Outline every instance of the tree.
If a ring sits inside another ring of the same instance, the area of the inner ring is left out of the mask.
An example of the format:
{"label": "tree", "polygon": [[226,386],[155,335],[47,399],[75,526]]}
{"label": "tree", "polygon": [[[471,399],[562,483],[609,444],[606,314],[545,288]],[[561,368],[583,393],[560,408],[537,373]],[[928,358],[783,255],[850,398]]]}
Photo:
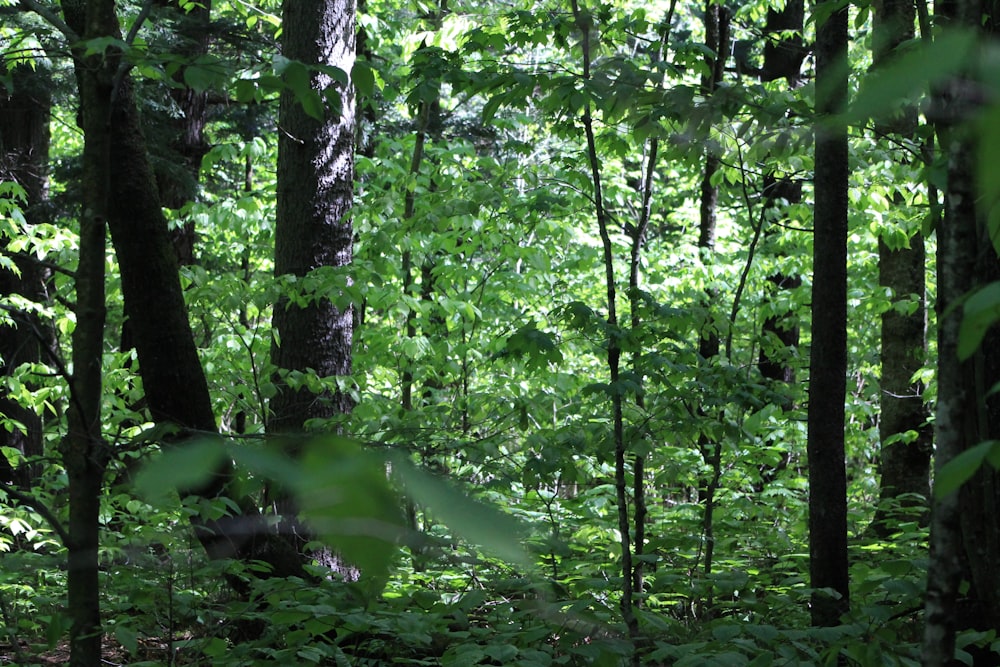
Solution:
{"label": "tree", "polygon": [[[0,90],[0,180],[15,182],[23,188],[24,220],[28,226],[43,223],[48,195],[49,122],[52,103],[50,90],[51,74],[47,63],[37,55],[34,64],[18,64],[6,71],[8,89]],[[3,361],[2,374],[14,375],[19,365],[43,361],[42,351],[48,345],[46,328],[36,314],[15,309],[7,313],[12,323],[0,327],[0,357]],[[26,405],[6,393],[0,399],[0,412],[12,422],[0,432],[0,446],[12,448],[30,460],[42,456],[42,419],[34,407]],[[36,259],[24,252],[4,254],[13,266],[0,269],[0,295],[21,296],[39,305],[45,301],[44,279],[45,271]],[[13,482],[23,489],[30,487],[37,465],[21,461],[15,470],[6,457],[0,456],[0,478],[6,482]]]}
{"label": "tree", "polygon": [[[351,280],[343,270],[351,264],[353,235],[349,213],[353,199],[355,130],[355,95],[349,78],[355,58],[355,6],[352,0],[308,4],[289,0],[283,3],[282,52],[294,68],[308,68],[312,90],[334,101],[332,105],[309,109],[288,89],[282,95],[279,119],[278,174],[275,244],[275,276],[295,297],[284,296],[274,305],[272,362],[277,369],[276,393],[269,402],[268,431],[275,434],[297,434],[349,412],[352,404],[348,390],[331,383],[346,380],[351,372],[353,309],[344,295]],[[325,273],[326,281],[341,285],[340,293],[328,294],[303,286],[305,281],[331,269],[341,271],[332,278]],[[279,492],[278,507],[290,525],[295,512],[286,495]],[[323,385],[321,391],[312,390],[304,380],[307,375],[317,377]]]}
{"label": "tree", "polygon": [[[804,0],[789,0],[781,10],[768,7],[765,31],[766,39],[761,77],[764,82],[785,80],[790,90],[800,86],[802,62],[807,54],[801,37],[804,19]],[[788,357],[799,344],[799,329],[796,312],[788,310],[768,316],[761,327],[762,341],[759,362],[762,377],[790,385],[795,382],[795,369]],[[779,216],[788,205],[800,203],[802,194],[802,182],[794,177],[778,176],[770,172],[765,175],[763,182],[764,206],[766,210],[778,209]],[[778,272],[767,278],[776,290],[793,290],[801,286],[801,277]],[[774,224],[767,226],[766,237],[775,238]],[[783,408],[787,410],[792,406],[787,400]]]}
{"label": "tree", "polygon": [[[994,466],[974,466],[966,476],[971,478],[958,489],[947,481],[948,473],[964,458],[990,444],[1000,433],[1000,409],[991,390],[1000,369],[996,348],[999,339],[995,330],[985,332],[977,351],[963,350],[963,319],[974,318],[976,290],[1000,277],[996,248],[990,240],[990,223],[977,187],[984,170],[974,120],[983,112],[981,99],[969,93],[980,75],[974,61],[934,91],[930,113],[947,166],[944,212],[937,231],[938,332],[938,396],[935,414],[935,499],[932,509],[929,566],[925,612],[927,616],[922,657],[924,666],[950,665],[956,647],[956,630],[1000,630],[1000,578],[989,564],[1000,542],[1000,527],[995,510],[1000,494],[1000,476]],[[954,2],[939,9],[940,21],[950,28],[967,31],[976,48],[972,52],[981,58],[983,45],[995,30],[993,8],[974,3]],[[984,664],[995,662],[994,653],[983,657]]]}
{"label": "tree", "polygon": [[835,10],[817,26],[816,131],[814,184],[814,255],[808,421],[810,571],[811,585],[816,589],[833,589],[838,599],[819,591],[813,595],[812,620],[814,625],[835,625],[849,606],[849,588],[847,554],[847,511],[844,433],[846,381],[848,158],[847,128],[830,117],[842,108],[847,98],[846,56],[848,39],[848,11],[844,6]]}
{"label": "tree", "polygon": [[[886,530],[887,502],[898,497],[903,507],[924,504],[919,498],[928,496],[931,449],[931,434],[924,407],[922,384],[912,380],[923,365],[926,349],[925,251],[922,230],[902,228],[900,233],[889,230],[879,238],[879,284],[891,291],[892,303],[881,317],[880,442],[880,508],[874,523],[877,530]],[[914,38],[915,3],[886,0],[876,7],[873,36],[874,67],[888,63],[901,44]],[[875,133],[882,136],[896,136],[903,141],[914,141],[918,122],[916,107],[908,105],[890,118],[881,119]],[[893,198],[895,205],[904,206],[903,194],[897,190]]]}

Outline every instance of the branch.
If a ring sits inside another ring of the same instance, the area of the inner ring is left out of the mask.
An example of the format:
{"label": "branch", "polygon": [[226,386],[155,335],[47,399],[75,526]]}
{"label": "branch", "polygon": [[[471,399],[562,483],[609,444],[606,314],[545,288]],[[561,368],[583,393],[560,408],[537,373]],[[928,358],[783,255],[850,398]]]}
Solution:
{"label": "branch", "polygon": [[20,6],[29,11],[33,12],[38,15],[64,35],[70,43],[78,42],[80,38],[75,31],[70,28],[54,11],[34,0],[20,0]]}
{"label": "branch", "polygon": [[70,538],[68,533],[59,521],[47,506],[36,498],[20,491],[3,482],[0,482],[0,489],[19,502],[21,505],[30,506],[49,523],[52,528],[59,536],[65,546],[69,546]]}

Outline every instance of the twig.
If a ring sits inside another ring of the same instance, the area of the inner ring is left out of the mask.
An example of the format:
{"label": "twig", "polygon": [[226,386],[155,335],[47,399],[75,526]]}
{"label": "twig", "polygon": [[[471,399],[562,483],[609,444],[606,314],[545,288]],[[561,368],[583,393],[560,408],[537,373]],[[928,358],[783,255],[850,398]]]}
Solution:
{"label": "twig", "polygon": [[57,14],[47,7],[34,0],[20,0],[20,6],[29,11],[34,12],[58,30],[72,43],[78,42],[80,38]]}
{"label": "twig", "polygon": [[4,482],[0,482],[0,489],[23,505],[30,506],[47,521],[63,542],[64,546],[69,544],[70,536],[59,521],[46,505],[33,496],[22,492],[9,485]]}

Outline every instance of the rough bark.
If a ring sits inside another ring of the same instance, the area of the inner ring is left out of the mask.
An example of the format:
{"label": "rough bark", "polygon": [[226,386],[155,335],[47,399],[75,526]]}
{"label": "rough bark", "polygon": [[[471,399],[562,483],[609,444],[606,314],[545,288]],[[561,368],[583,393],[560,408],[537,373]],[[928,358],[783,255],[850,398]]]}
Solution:
{"label": "rough bark", "polygon": [[[349,213],[353,200],[355,132],[355,97],[351,83],[336,85],[328,74],[313,72],[312,87],[320,92],[335,84],[340,97],[340,109],[326,108],[322,120],[309,116],[290,91],[283,92],[280,109],[275,244],[275,275],[280,279],[301,279],[317,268],[345,268],[352,260],[353,231]],[[296,302],[284,296],[274,305],[273,326],[276,335],[271,350],[277,392],[269,402],[268,433],[300,433],[310,428],[310,422],[348,413],[353,407],[348,393],[329,388],[317,393],[288,379],[290,373],[314,374],[323,381],[350,375],[353,320],[352,308],[335,306],[336,288],[324,288],[325,293],[306,294]],[[303,3],[290,0],[283,3],[282,49],[284,57],[310,65],[334,66],[350,74],[355,58],[355,5],[353,0],[319,3]],[[271,499],[282,518],[278,531],[301,554],[309,535],[296,519],[297,509],[286,489],[271,489]],[[289,285],[297,290],[298,280]]]}
{"label": "rough bark", "polygon": [[[352,261],[353,231],[348,215],[353,199],[354,165],[354,93],[350,84],[336,87],[341,99],[340,111],[327,110],[324,120],[311,118],[288,90],[281,99],[275,249],[275,273],[279,278],[289,276],[301,278],[319,267],[345,267]],[[286,296],[274,306],[273,325],[279,337],[272,347],[272,362],[283,371],[313,372],[322,379],[350,375],[353,316],[350,308],[338,309],[328,294],[309,294],[307,306],[292,304]],[[284,3],[282,48],[284,57],[306,63],[338,67],[349,74],[355,58],[355,6],[353,0],[341,0],[325,3],[305,3],[290,1]],[[318,394],[279,380],[277,393],[271,400],[268,430],[277,433],[302,431],[310,420],[325,419],[351,411],[350,399],[344,392],[330,391]],[[313,87],[321,91],[334,83],[326,74],[313,73]]]}
{"label": "rough bark", "polygon": [[841,109],[847,97],[846,57],[848,37],[848,13],[846,7],[833,12],[817,29],[816,50],[816,102],[817,116],[814,183],[815,206],[814,221],[814,261],[808,423],[810,566],[811,586],[816,589],[833,589],[839,599],[818,590],[813,596],[811,614],[813,624],[819,626],[837,625],[841,614],[849,609],[847,545],[847,515],[844,434],[846,371],[848,160],[847,128],[828,120],[830,115]]}
{"label": "rough bark", "polygon": [[[924,407],[922,384],[910,381],[923,365],[926,351],[925,251],[922,232],[918,229],[910,233],[907,247],[889,247],[883,239],[879,239],[879,284],[891,292],[893,303],[915,300],[916,308],[906,313],[894,307],[886,311],[881,317],[881,363],[879,432],[881,447],[880,503],[873,525],[877,531],[884,533],[891,529],[886,512],[893,499],[900,498],[903,506],[924,508],[929,491],[929,472],[932,447],[932,436]],[[874,66],[879,67],[889,60],[901,43],[915,38],[915,3],[904,0],[882,0],[875,5],[873,40]],[[911,105],[899,111],[894,117],[881,119],[876,124],[876,135],[913,139],[918,122],[916,107]],[[901,194],[896,193],[897,203],[903,203]],[[901,441],[903,434],[912,434]]]}
{"label": "rough bark", "polygon": [[[179,425],[184,437],[216,433],[216,424],[206,380],[190,328],[175,255],[163,215],[127,68],[120,67],[117,53],[110,52],[100,59],[76,62],[82,115],[85,119],[94,114],[100,119],[85,123],[85,140],[100,145],[107,154],[104,161],[88,163],[87,170],[102,170],[95,178],[106,184],[106,215],[119,266],[126,313],[137,354],[148,408],[154,422]],[[237,499],[247,516],[208,521],[192,518],[198,538],[211,558],[272,558],[274,551],[256,541],[262,532],[253,504],[246,497]],[[64,0],[63,7],[67,23],[75,32],[93,37],[122,37],[113,0]],[[199,487],[186,490],[188,494],[212,499],[224,493],[232,473],[224,466]]]}
{"label": "rough bark", "polygon": [[[953,306],[974,286],[970,269],[976,262],[976,215],[971,142],[948,123],[938,121],[938,130],[941,146],[948,159],[948,185],[946,190],[944,215],[937,231],[938,394],[935,417],[935,470],[939,470],[977,440],[974,387],[971,380],[976,375],[971,361],[960,362],[957,351],[958,333],[963,313]],[[962,574],[964,554],[960,494],[956,492],[936,500],[932,512],[925,629],[922,663],[925,667],[949,665],[954,652],[956,623],[956,602]],[[936,95],[941,108],[956,108],[954,95],[947,89]]]}
{"label": "rough bark", "polygon": [[[1000,338],[994,330],[988,333],[976,355],[964,362],[958,359],[957,346],[962,313],[958,306],[971,290],[1000,276],[996,252],[989,240],[982,211],[977,211],[976,172],[977,138],[969,121],[974,118],[982,101],[970,93],[978,84],[964,71],[935,89],[928,117],[936,126],[939,143],[948,163],[944,213],[937,230],[938,394],[935,417],[935,471],[939,471],[958,455],[983,441],[1000,437],[1000,403],[988,393],[1000,372]],[[959,491],[935,500],[932,510],[929,569],[925,611],[926,618],[922,662],[927,667],[952,664],[956,629],[1000,630],[1000,578],[995,567],[996,550],[1000,547],[1000,479],[996,470],[985,464]],[[963,26],[989,35],[995,28],[991,3],[953,1],[938,6],[938,24]],[[977,658],[976,664],[995,664],[995,653]],[[963,577],[970,583],[968,592],[960,598]]]}
{"label": "rough bark", "polygon": [[[10,72],[12,90],[0,89],[0,179],[16,182],[24,189],[26,196],[23,212],[28,225],[44,221],[48,192],[49,123],[51,104],[51,77],[47,68],[40,64],[36,69],[23,64]],[[11,374],[21,364],[41,361],[44,342],[47,337],[43,323],[33,313],[12,313],[13,326],[0,326],[0,374]],[[5,394],[0,396],[0,413],[22,425],[25,429],[0,430],[0,446],[14,448],[26,457],[37,457],[42,455],[42,420],[37,412]],[[45,271],[28,254],[16,253],[12,258],[19,273],[0,268],[0,295],[19,295],[36,302],[45,301]],[[6,457],[0,456],[0,479],[23,488],[30,486],[35,474],[34,466],[24,463],[15,470],[10,466]]]}

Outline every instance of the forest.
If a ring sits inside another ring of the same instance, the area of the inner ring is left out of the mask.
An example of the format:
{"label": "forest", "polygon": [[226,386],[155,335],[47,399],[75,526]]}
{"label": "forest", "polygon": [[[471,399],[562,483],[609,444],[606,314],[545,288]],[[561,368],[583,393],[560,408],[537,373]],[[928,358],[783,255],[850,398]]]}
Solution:
{"label": "forest", "polygon": [[501,0],[0,0],[0,664],[165,665],[717,666],[721,667],[1000,665],[1000,329],[1000,7],[988,0],[698,0]]}

